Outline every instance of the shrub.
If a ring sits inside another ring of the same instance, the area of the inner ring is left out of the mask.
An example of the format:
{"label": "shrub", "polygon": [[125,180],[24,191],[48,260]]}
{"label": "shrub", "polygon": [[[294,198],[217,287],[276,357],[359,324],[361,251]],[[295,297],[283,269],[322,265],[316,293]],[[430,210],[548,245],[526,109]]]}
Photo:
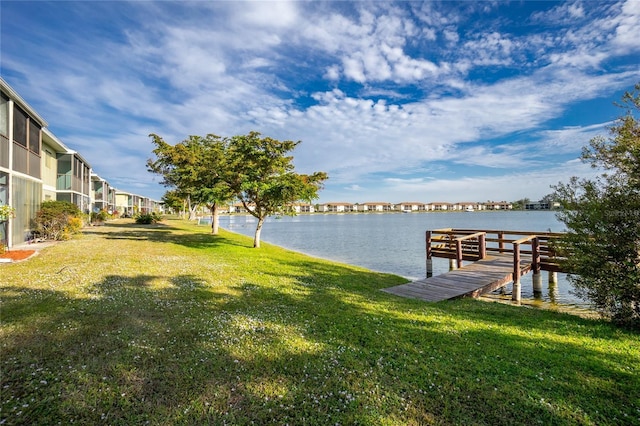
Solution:
{"label": "shrub", "polygon": [[79,233],[82,228],[84,224],[83,218],[79,217],[70,217],[68,220],[65,230],[66,231],[72,234]]}
{"label": "shrub", "polygon": [[82,213],[76,205],[72,203],[64,201],[46,201],[42,203],[41,208],[37,213],[34,221],[35,229],[41,236],[47,239],[60,240],[68,239],[71,235],[79,232],[83,225]]}
{"label": "shrub", "polygon": [[141,224],[153,224],[161,221],[163,217],[159,214],[155,212],[151,213],[145,213],[136,215],[135,218],[136,223]]}
{"label": "shrub", "polygon": [[640,330],[640,222],[637,217],[640,209],[640,123],[640,82],[633,91],[625,94],[621,106],[627,110],[626,114],[616,120],[609,129],[610,138],[598,137],[591,140],[589,145],[583,148],[582,160],[604,173],[593,179],[571,178],[569,183],[555,185],[556,193],[564,209],[557,215],[569,230],[563,240],[569,254],[564,267],[572,273],[569,277],[578,295],[588,298],[602,314],[619,324]]}
{"label": "shrub", "polygon": [[104,222],[109,219],[109,215],[106,210],[101,210],[98,212],[92,212],[91,215],[91,221],[92,223],[99,222]]}
{"label": "shrub", "polygon": [[0,221],[5,221],[9,219],[15,217],[15,209],[12,207],[8,205],[0,205]]}

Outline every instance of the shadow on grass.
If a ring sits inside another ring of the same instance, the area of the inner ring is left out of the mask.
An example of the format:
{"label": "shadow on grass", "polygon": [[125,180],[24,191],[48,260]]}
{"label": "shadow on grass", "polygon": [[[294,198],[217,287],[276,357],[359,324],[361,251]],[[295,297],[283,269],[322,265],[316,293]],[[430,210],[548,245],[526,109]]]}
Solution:
{"label": "shadow on grass", "polygon": [[[254,275],[243,275],[226,284],[213,285],[197,272],[166,277],[159,274],[107,275],[77,298],[55,289],[35,290],[16,284],[3,288],[2,407],[0,418],[10,424],[48,424],[73,421],[86,424],[286,424],[529,424],[533,418],[545,424],[616,423],[626,415],[638,419],[638,344],[628,335],[600,322],[551,313],[466,301],[433,304],[394,297],[378,290],[407,281],[402,278],[314,260],[285,252],[249,251],[245,255],[260,262]],[[113,230],[117,236],[166,240],[199,250],[225,244],[241,245],[231,238],[199,234],[181,234],[182,228],[151,230],[127,227]]]}
{"label": "shadow on grass", "polygon": [[[638,334],[617,329],[607,322],[581,318],[567,314],[466,300],[432,303],[398,298],[371,290],[388,287],[393,279],[390,275],[339,270],[316,262],[289,262],[290,269],[302,271],[291,276],[305,291],[305,297],[292,297],[286,292],[279,292],[277,299],[289,299],[307,313],[333,318],[336,323],[326,323],[318,329],[320,336],[332,329],[341,337],[339,344],[348,347],[355,344],[361,349],[368,349],[375,357],[392,355],[393,360],[388,364],[390,377],[399,369],[404,370],[403,387],[421,389],[427,384],[428,370],[418,369],[414,375],[406,362],[425,360],[422,354],[429,354],[435,370],[442,372],[437,378],[441,380],[446,377],[454,384],[459,377],[471,376],[465,387],[456,390],[467,395],[467,401],[457,401],[464,407],[475,404],[482,406],[503,404],[510,399],[517,408],[509,415],[518,416],[527,415],[552,423],[570,423],[596,419],[606,423],[615,418],[634,416],[637,421],[640,417],[632,411],[640,409],[640,400],[636,391],[640,386],[640,342],[613,350],[608,343],[618,341],[633,342]],[[487,409],[483,414],[488,424],[503,423],[507,419]],[[460,398],[457,391],[447,396],[451,401]],[[433,406],[429,412],[447,415]],[[585,410],[577,414],[572,411],[576,405]],[[477,413],[472,416],[475,422],[482,417]],[[453,422],[468,421],[454,416]],[[598,402],[593,401],[595,394],[600,398]],[[384,304],[391,309],[380,309]],[[514,395],[505,399],[505,393]]]}
{"label": "shadow on grass", "polygon": [[103,226],[90,228],[83,230],[83,234],[90,235],[97,235],[107,239],[120,240],[137,240],[141,241],[145,240],[150,241],[176,244],[191,248],[206,249],[222,245],[241,245],[234,240],[221,236],[203,232],[196,233],[192,232],[187,232],[182,228],[176,227],[162,223],[147,225],[133,223],[111,223],[107,222]]}

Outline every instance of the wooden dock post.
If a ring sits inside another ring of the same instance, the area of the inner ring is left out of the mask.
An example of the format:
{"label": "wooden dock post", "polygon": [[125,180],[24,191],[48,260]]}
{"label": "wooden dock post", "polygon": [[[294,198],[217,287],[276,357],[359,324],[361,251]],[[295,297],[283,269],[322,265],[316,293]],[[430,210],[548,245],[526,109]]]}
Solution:
{"label": "wooden dock post", "polygon": [[433,276],[433,264],[431,244],[431,239],[432,235],[431,231],[427,230],[425,238],[426,242],[426,277],[429,278]]}
{"label": "wooden dock post", "polygon": [[513,260],[513,281],[512,300],[518,304],[522,303],[521,302],[520,261],[520,243],[514,241],[513,246],[514,255]]}
{"label": "wooden dock post", "polygon": [[533,291],[534,295],[540,295],[542,292],[542,280],[540,268],[540,254],[539,241],[537,237],[532,240],[532,270],[533,274],[532,278],[533,284]]}
{"label": "wooden dock post", "polygon": [[449,271],[452,271],[457,269],[456,264],[456,260],[454,259],[449,259]]}
{"label": "wooden dock post", "polygon": [[486,233],[482,233],[478,238],[479,246],[479,259],[482,260],[482,259],[486,258]]}
{"label": "wooden dock post", "polygon": [[433,276],[433,259],[427,259],[426,262],[426,277],[429,278]]}
{"label": "wooden dock post", "polygon": [[549,286],[549,298],[552,303],[556,303],[558,298],[559,294],[557,283],[551,283],[550,281]]}
{"label": "wooden dock post", "polygon": [[534,295],[538,295],[542,293],[542,277],[540,273],[533,273],[532,276],[533,291]]}
{"label": "wooden dock post", "polygon": [[557,276],[557,272],[548,271],[548,280],[549,284],[557,284],[558,282]]}
{"label": "wooden dock post", "polygon": [[[448,232],[447,235],[447,246],[448,250],[453,251],[451,250],[456,251],[455,236],[453,232]],[[453,258],[449,258],[449,271],[452,271],[456,269],[455,259]]]}

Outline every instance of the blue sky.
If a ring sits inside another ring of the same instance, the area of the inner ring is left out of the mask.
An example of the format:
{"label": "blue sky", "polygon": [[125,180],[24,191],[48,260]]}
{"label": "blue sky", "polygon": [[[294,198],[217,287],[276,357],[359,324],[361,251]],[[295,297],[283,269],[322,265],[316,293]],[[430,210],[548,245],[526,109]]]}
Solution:
{"label": "blue sky", "polygon": [[330,176],[319,202],[471,201],[537,199],[551,192],[550,184],[594,173],[578,160],[581,148],[595,135],[606,135],[606,126],[623,112],[612,105],[640,79],[640,0],[557,2],[536,1],[348,2],[250,2],[90,1],[38,2],[2,0],[1,4],[0,75],[46,120],[55,136],[88,160],[95,172],[120,189],[159,199],[166,190],[144,166],[153,148],[148,133],[156,133],[174,144],[193,134],[231,136],[255,130],[273,138],[303,141],[294,152],[296,168],[301,174],[324,170]]}

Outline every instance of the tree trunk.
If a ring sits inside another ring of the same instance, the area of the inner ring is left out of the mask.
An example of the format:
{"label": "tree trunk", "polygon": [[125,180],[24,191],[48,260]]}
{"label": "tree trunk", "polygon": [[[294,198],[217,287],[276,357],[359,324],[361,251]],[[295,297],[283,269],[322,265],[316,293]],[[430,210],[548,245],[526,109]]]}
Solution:
{"label": "tree trunk", "polygon": [[264,223],[265,219],[264,218],[260,218],[259,217],[258,222],[256,229],[254,240],[254,248],[260,248],[260,239],[261,229]]}
{"label": "tree trunk", "polygon": [[197,219],[196,215],[196,211],[199,205],[197,203],[192,205],[189,202],[189,221],[194,221]]}
{"label": "tree trunk", "polygon": [[212,222],[212,234],[214,235],[218,235],[219,229],[219,210],[216,202],[211,206]]}

